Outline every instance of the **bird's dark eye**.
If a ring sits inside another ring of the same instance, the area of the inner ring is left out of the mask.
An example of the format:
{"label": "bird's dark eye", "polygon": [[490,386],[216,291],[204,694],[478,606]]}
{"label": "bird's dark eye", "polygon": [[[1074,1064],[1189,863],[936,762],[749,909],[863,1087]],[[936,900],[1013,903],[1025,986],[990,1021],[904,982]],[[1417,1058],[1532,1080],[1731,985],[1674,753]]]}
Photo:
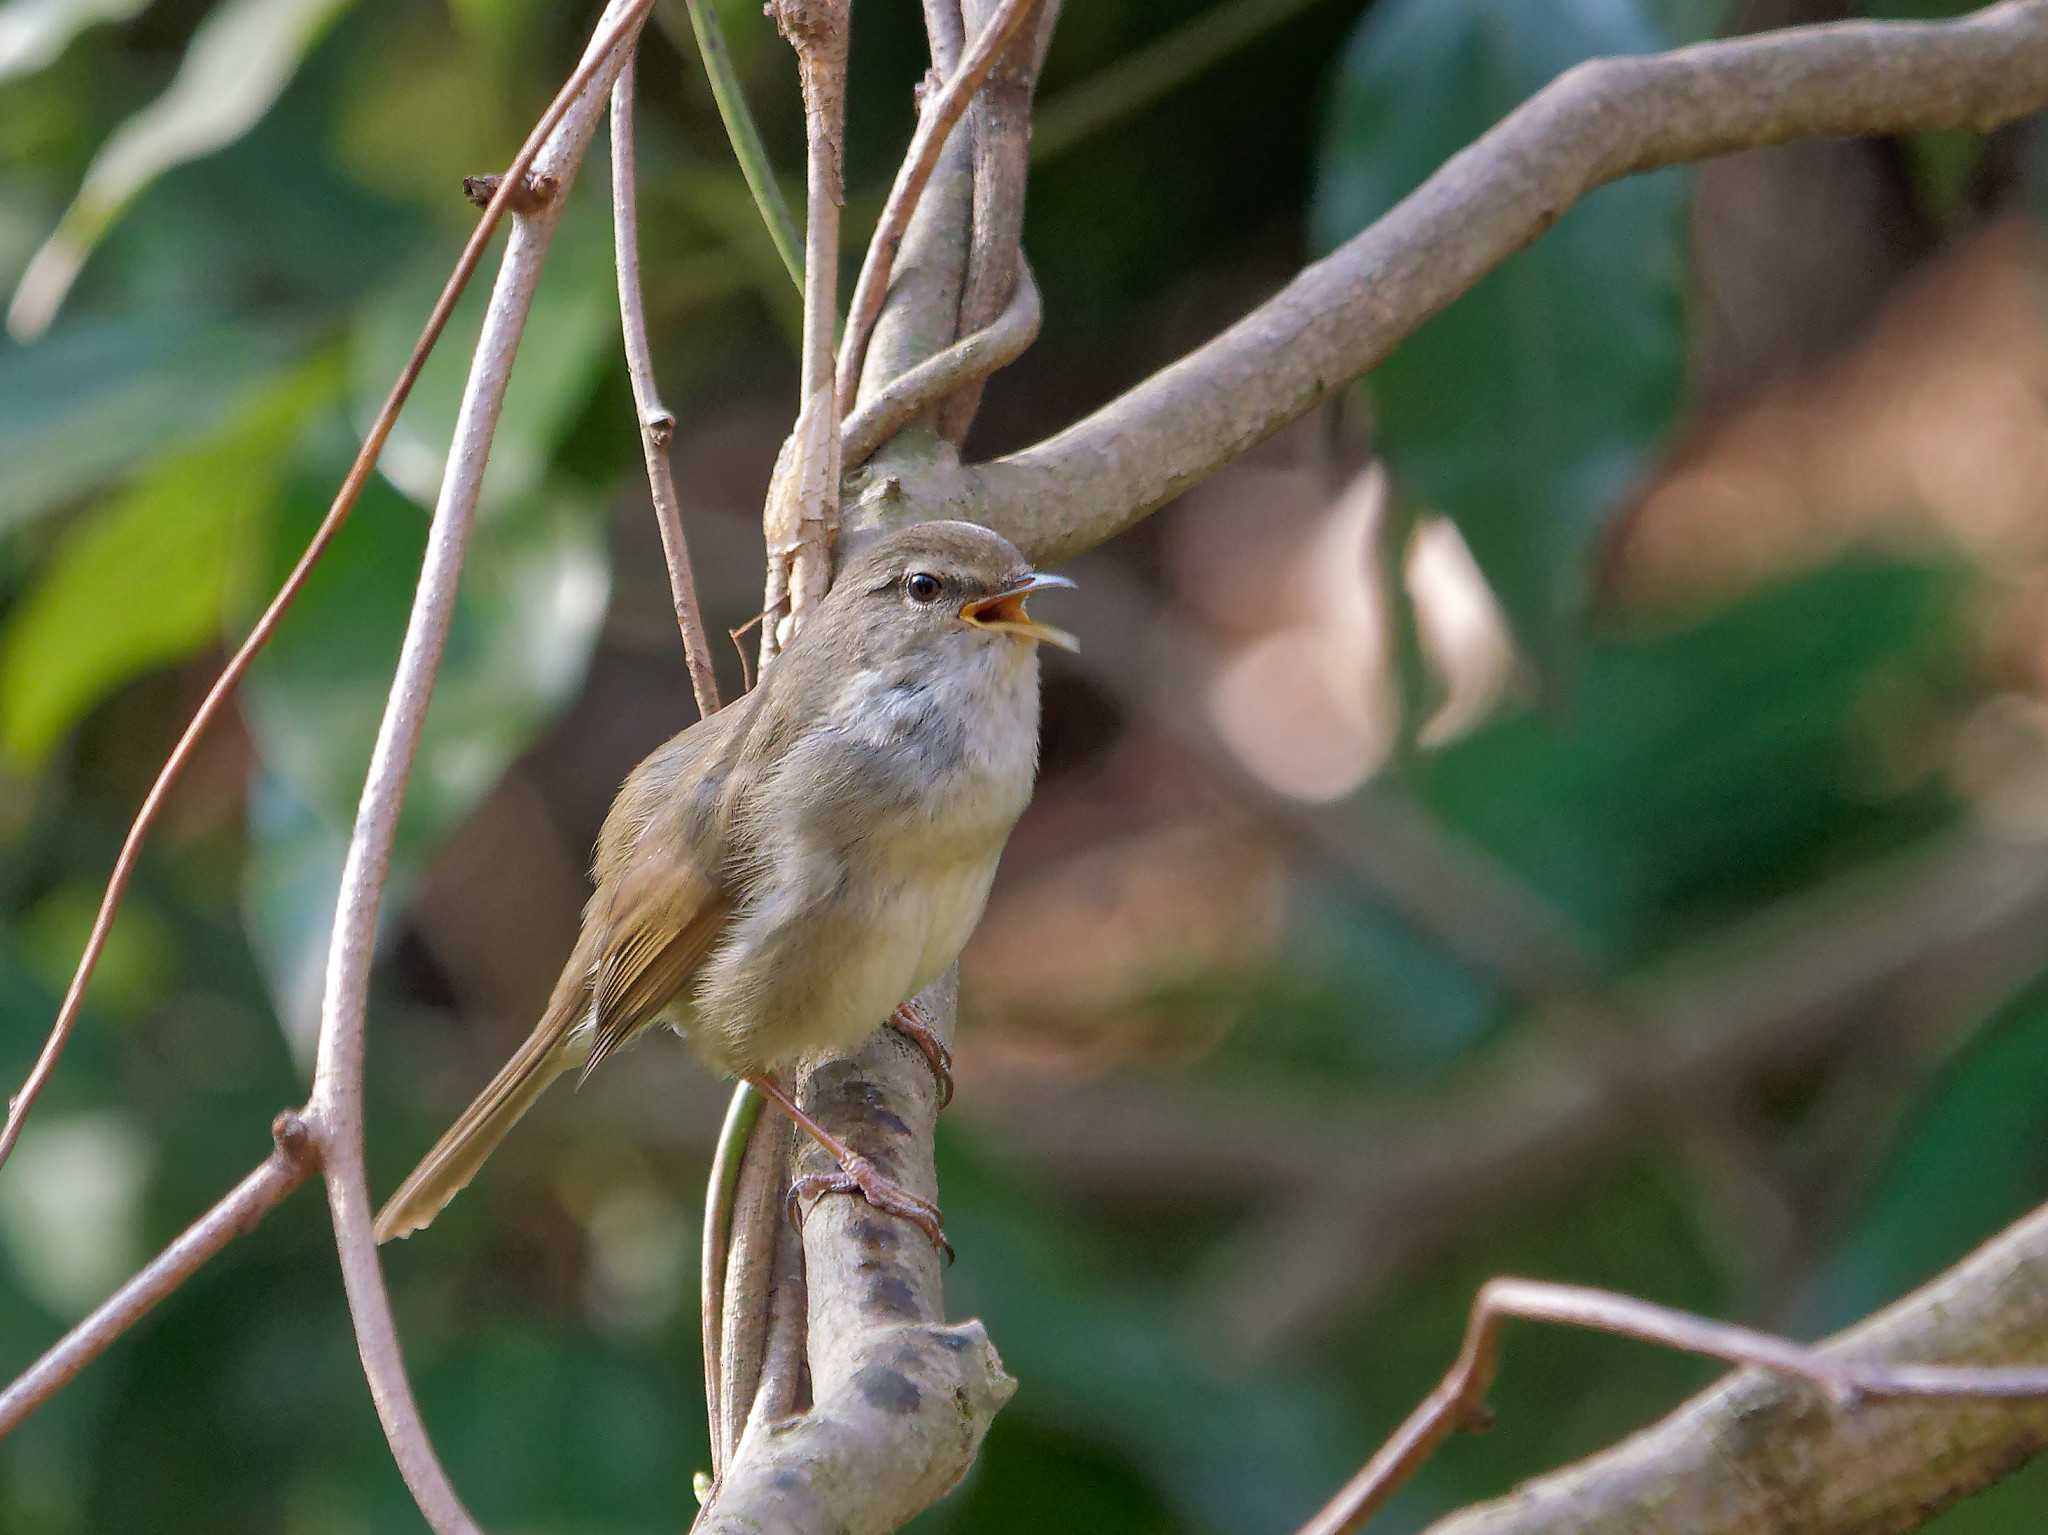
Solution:
{"label": "bird's dark eye", "polygon": [[906,576],[904,582],[906,592],[912,600],[922,603],[934,602],[942,594],[943,584],[938,577],[926,571],[913,571]]}

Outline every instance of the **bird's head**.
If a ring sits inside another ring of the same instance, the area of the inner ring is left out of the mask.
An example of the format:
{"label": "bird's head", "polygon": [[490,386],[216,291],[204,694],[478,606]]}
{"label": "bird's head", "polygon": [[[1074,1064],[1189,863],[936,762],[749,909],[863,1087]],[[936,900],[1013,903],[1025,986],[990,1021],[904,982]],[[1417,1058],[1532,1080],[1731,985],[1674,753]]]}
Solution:
{"label": "bird's head", "polygon": [[1070,579],[1033,570],[1018,549],[999,534],[967,522],[938,521],[918,524],[884,535],[858,552],[843,568],[826,603],[842,611],[832,616],[878,639],[886,635],[904,644],[921,642],[1048,644],[1071,650],[1078,647],[1073,635],[1033,618],[1025,609],[1029,596],[1049,588],[1073,588]]}

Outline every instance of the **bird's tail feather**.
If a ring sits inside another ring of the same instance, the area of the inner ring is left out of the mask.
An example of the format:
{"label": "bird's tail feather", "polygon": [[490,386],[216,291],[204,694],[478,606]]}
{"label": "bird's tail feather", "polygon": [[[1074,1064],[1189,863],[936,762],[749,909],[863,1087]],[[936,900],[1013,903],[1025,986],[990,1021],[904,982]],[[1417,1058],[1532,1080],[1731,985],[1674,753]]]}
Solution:
{"label": "bird's tail feather", "polygon": [[442,1137],[379,1212],[373,1229],[378,1244],[422,1230],[470,1180],[502,1139],[560,1073],[579,1064],[582,1038],[571,1031],[572,1018],[564,1017],[559,1007],[552,1007],[535,1031]]}

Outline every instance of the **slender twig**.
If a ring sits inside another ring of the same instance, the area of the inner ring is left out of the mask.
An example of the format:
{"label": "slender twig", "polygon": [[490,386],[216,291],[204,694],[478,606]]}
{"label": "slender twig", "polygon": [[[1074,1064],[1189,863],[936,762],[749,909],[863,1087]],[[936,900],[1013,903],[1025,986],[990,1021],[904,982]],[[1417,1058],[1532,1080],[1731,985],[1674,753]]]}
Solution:
{"label": "slender twig", "polygon": [[773,0],[767,10],[796,53],[805,108],[807,143],[806,247],[800,408],[795,427],[778,461],[763,516],[768,563],[763,608],[771,617],[763,626],[760,657],[763,668],[773,660],[805,609],[823,595],[830,581],[832,542],[837,532],[839,508],[839,414],[834,387],[839,232],[843,195],[843,148],[850,0]]}
{"label": "slender twig", "polygon": [[896,256],[917,205],[952,129],[1015,33],[1033,10],[1038,0],[1004,0],[1001,8],[974,40],[958,68],[924,104],[913,137],[865,255],[849,309],[839,369],[839,393],[844,401],[855,399],[869,341],[882,310]]}
{"label": "slender twig", "polygon": [[[341,1198],[336,1181],[349,1182],[362,1215],[354,1241],[338,1227],[346,1280],[352,1256],[367,1250],[367,1194],[363,1186],[360,1119],[360,1020],[358,1014],[352,1084],[326,1069],[316,1081],[314,1098],[302,1112],[279,1115],[272,1128],[277,1147],[272,1156],[53,1348],[0,1397],[0,1434],[10,1429],[237,1235],[249,1230],[320,1165],[329,1171],[331,1201]],[[488,207],[318,535],[260,625],[213,690],[178,746],[131,833],[94,935],[101,943],[136,849],[177,769],[232,682],[261,644],[352,504],[427,353],[442,330],[457,295],[476,265],[490,230],[505,211],[531,195],[528,172],[581,92],[617,53],[613,46],[643,19],[647,0],[627,5],[599,35],[492,195]],[[366,1365],[377,1348],[396,1358],[385,1309],[383,1342],[361,1335]],[[81,991],[98,951],[90,948],[72,990]],[[387,1372],[375,1367],[371,1380],[381,1408]],[[470,1529],[457,1504],[454,1519],[436,1522],[436,1528]],[[352,1161],[335,1168],[335,1151],[352,1149]],[[8,1128],[18,1134],[21,1101]],[[323,1060],[330,1032],[323,1027]],[[61,1047],[62,1029],[52,1039]]]}
{"label": "slender twig", "polygon": [[676,420],[660,400],[655,379],[640,277],[636,157],[634,143],[634,60],[629,58],[613,84],[611,107],[612,182],[617,276],[624,346],[655,515],[664,552],[674,608],[700,717],[708,717],[720,708],[719,692],[690,562],[670,455]]}
{"label": "slender twig", "polygon": [[721,1307],[720,1371],[720,1417],[713,1423],[714,1459],[722,1478],[738,1446],[760,1384],[768,1343],[775,1252],[780,1240],[786,1191],[790,1180],[791,1127],[782,1115],[758,1114],[745,1143],[731,1203],[730,1242]]}
{"label": "slender twig", "polygon": [[433,1451],[406,1376],[374,1243],[363,1158],[362,1079],[368,987],[378,917],[406,787],[453,613],[459,575],[511,369],[549,244],[580,161],[603,112],[605,99],[652,0],[613,0],[585,56],[589,81],[536,156],[535,173],[553,178],[557,193],[515,225],[490,299],[461,406],[411,613],[360,802],[340,884],[328,963],[320,1039],[308,1116],[319,1140],[341,1268],[365,1375],[398,1467],[430,1525],[443,1535],[475,1529]]}
{"label": "slender twig", "polygon": [[1889,1364],[1837,1357],[1779,1337],[1604,1291],[1524,1279],[1500,1278],[1487,1282],[1475,1300],[1459,1357],[1438,1385],[1364,1467],[1298,1535],[1341,1535],[1375,1513],[1455,1429],[1485,1427],[1489,1419],[1483,1399],[1498,1370],[1501,1328],[1507,1320],[1522,1319],[1606,1333],[1735,1364],[1752,1366],[1813,1386],[1843,1411],[1874,1403],[1914,1402],[1937,1405],[2048,1399],[2048,1369]]}
{"label": "slender twig", "polygon": [[1008,306],[987,327],[967,336],[925,362],[899,376],[847,418],[841,433],[842,470],[850,475],[892,437],[964,385],[985,379],[1019,357],[1037,337],[1042,318],[1042,298],[1027,266],[1020,263]]}
{"label": "slender twig", "polygon": [[775,1226],[767,1301],[768,1314],[763,1336],[759,1376],[741,1437],[770,1431],[798,1411],[806,1361],[806,1288],[802,1240],[796,1228],[784,1219]]}
{"label": "slender twig", "polygon": [[718,1139],[708,1177],[701,1243],[700,1292],[700,1332],[714,1478],[721,1471],[729,1446],[722,1431],[723,1312],[730,1239],[742,1160],[760,1116],[762,1097],[743,1081],[736,1085]]}
{"label": "slender twig", "polygon": [[1956,21],[1926,24],[1856,22],[1793,28],[1656,55],[1596,60],[1568,72],[1451,160],[1390,212],[1211,341],[1049,440],[973,470],[972,512],[1041,562],[1065,559],[1119,533],[1372,368],[1419,326],[1547,228],[1589,190],[1627,174],[1791,140],[1944,129],[1989,130],[2048,104],[2048,3],[2005,0]]}
{"label": "slender twig", "polygon": [[728,140],[772,242],[793,283],[801,291],[805,282],[801,237],[745,97],[725,41],[716,6],[711,0],[685,0],[688,18]]}
{"label": "slender twig", "polygon": [[[1039,0],[1031,19],[1000,54],[968,109],[965,132],[971,157],[969,241],[956,322],[957,334],[967,337],[993,323],[1014,296],[1023,259],[1021,244],[1032,133],[1033,101],[1038,75],[1059,17],[1062,0]],[[979,408],[986,377],[977,377],[957,389],[932,418],[938,436],[956,444],[963,440]],[[962,8],[965,16],[976,21],[991,14],[998,0],[972,0]]]}
{"label": "slender twig", "polygon": [[[129,829],[111,873],[85,947],[44,1046],[21,1090],[10,1099],[5,1124],[0,1127],[0,1164],[4,1164],[19,1137],[26,1116],[49,1079],[77,1021],[87,989],[150,831],[199,743],[304,586],[316,564],[348,518],[425,363],[481,259],[493,231],[524,192],[529,172],[545,141],[603,61],[601,56],[586,58],[550,104],[511,163],[477,223],[397,379],[375,418],[325,517],[275,597],[213,683],[166,760]],[[611,29],[614,38],[638,21],[631,20]]]}
{"label": "slender twig", "polygon": [[[1029,160],[1035,166],[1067,153],[1091,137],[1187,83],[1269,29],[1277,26],[1320,0],[1239,0],[1234,4],[1215,7],[1063,91],[1034,110],[1029,140]],[[925,0],[926,23],[933,40],[934,66],[943,78],[956,65],[964,43],[959,0]],[[847,218],[855,227],[878,216],[888,196],[887,187],[871,187],[847,195]],[[741,260],[737,244],[708,258],[729,266]]]}
{"label": "slender twig", "polygon": [[309,1129],[297,1113],[286,1112],[273,1123],[274,1151],[233,1189],[44,1354],[0,1395],[0,1439],[9,1433],[232,1240],[252,1229],[317,1169]]}

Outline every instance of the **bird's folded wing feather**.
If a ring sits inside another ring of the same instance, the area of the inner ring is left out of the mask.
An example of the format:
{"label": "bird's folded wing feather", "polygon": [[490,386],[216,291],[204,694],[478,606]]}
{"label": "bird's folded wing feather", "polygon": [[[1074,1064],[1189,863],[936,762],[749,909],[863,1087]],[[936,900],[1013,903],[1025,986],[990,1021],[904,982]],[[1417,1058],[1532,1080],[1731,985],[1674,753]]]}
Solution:
{"label": "bird's folded wing feather", "polygon": [[680,993],[724,929],[731,905],[715,882],[698,871],[667,860],[628,877],[616,894],[592,985],[592,1049],[583,1070],[584,1077],[636,1031],[657,1017]]}

